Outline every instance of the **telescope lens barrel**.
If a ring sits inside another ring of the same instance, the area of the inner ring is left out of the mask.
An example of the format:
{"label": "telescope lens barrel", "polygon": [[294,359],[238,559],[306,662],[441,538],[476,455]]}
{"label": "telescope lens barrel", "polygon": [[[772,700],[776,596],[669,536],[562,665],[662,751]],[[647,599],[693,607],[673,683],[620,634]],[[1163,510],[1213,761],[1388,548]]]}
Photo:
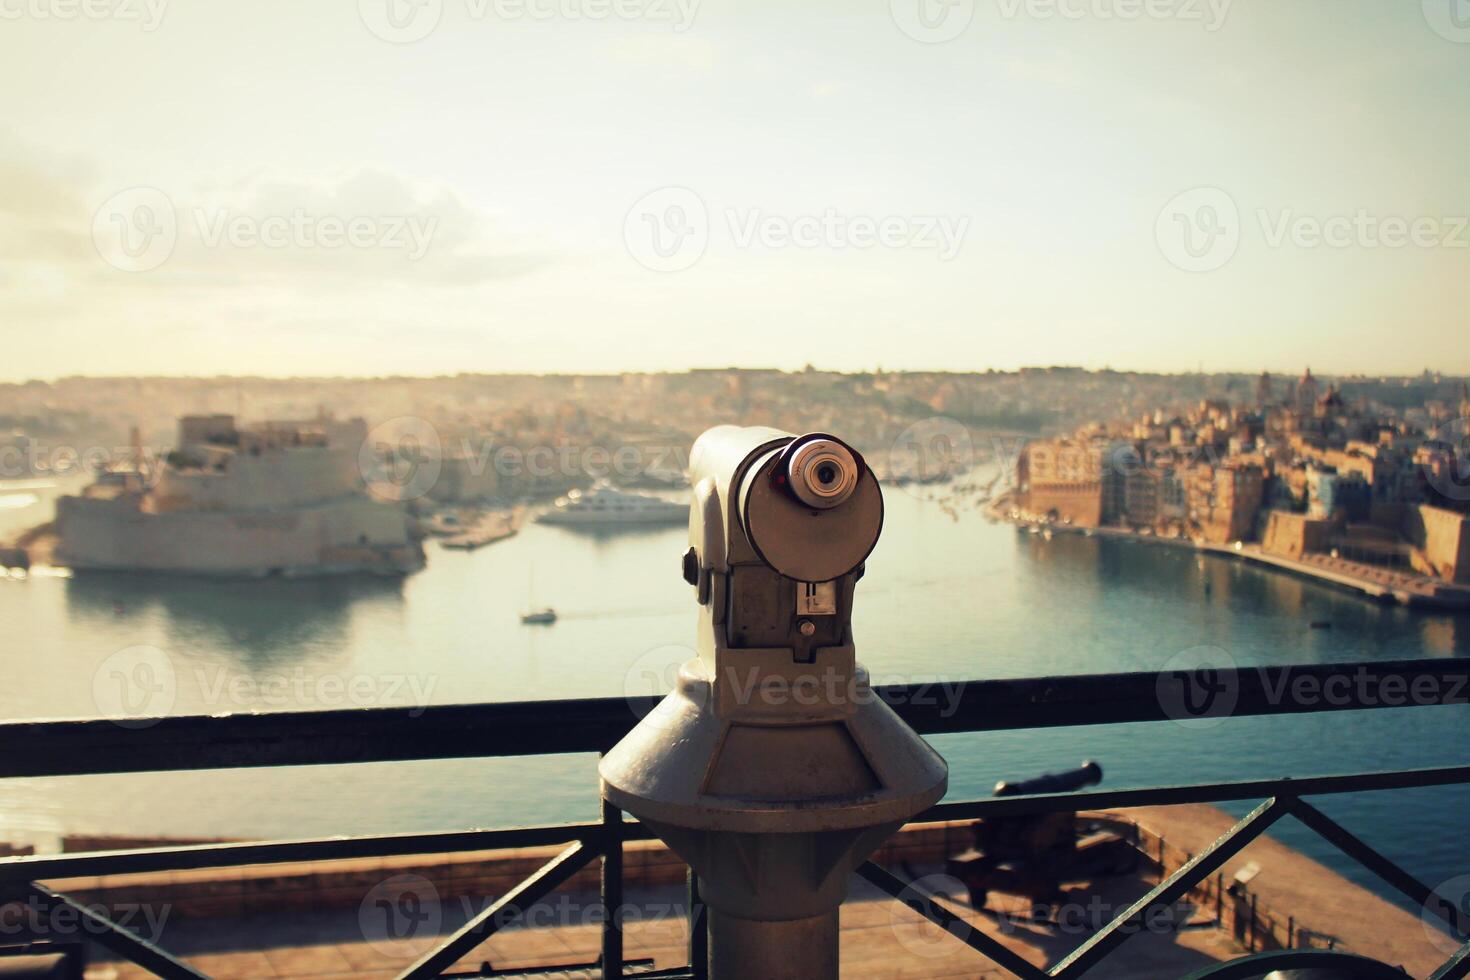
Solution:
{"label": "telescope lens barrel", "polygon": [[793,493],[803,503],[814,508],[828,509],[838,506],[847,500],[856,488],[860,474],[859,466],[851,451],[836,440],[817,438],[803,444],[791,455],[788,465],[789,484]]}

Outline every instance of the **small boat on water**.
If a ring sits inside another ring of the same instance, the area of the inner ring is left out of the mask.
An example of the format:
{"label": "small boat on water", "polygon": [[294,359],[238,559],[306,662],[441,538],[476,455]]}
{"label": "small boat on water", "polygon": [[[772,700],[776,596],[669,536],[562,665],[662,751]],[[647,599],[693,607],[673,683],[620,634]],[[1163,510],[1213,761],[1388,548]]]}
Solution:
{"label": "small boat on water", "polygon": [[528,606],[530,611],[521,614],[521,624],[526,625],[551,625],[557,621],[557,614],[552,606],[536,607],[535,602],[534,569],[528,569]]}

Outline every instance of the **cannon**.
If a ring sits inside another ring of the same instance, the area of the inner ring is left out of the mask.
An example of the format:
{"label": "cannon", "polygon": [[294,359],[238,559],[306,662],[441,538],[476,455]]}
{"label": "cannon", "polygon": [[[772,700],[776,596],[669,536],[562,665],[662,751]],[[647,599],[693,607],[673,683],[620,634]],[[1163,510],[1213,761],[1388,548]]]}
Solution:
{"label": "cannon", "polygon": [[1096,761],[1086,760],[1078,768],[1058,773],[1051,773],[1016,782],[1002,780],[997,783],[992,793],[993,797],[1003,797],[1068,792],[1072,792],[1087,786],[1100,784],[1104,772]]}
{"label": "cannon", "polygon": [[[1126,874],[1136,870],[1139,854],[1131,842],[1115,832],[1103,831],[1079,836],[1076,811],[1059,812],[980,819],[973,824],[974,847],[946,861],[946,872],[967,887],[973,909],[984,909],[991,891],[1030,898],[1035,918],[1051,919],[1064,899],[1063,885],[1112,874]],[[999,782],[992,793],[996,797],[1071,792],[1100,783],[1104,773],[1098,763],[1088,760],[1076,769],[1043,775],[1028,780]]]}

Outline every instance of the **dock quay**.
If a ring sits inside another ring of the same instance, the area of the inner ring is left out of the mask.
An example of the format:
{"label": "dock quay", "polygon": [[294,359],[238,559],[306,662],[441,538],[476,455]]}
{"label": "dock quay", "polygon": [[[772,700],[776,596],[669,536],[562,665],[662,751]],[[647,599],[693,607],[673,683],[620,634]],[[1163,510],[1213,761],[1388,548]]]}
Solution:
{"label": "dock quay", "polygon": [[47,522],[0,540],[0,573],[7,568],[25,570],[35,566],[51,564],[56,540],[54,522]]}
{"label": "dock quay", "polygon": [[[398,876],[413,876],[432,897],[439,933],[448,932],[517,884],[559,849],[554,846],[498,851],[188,870],[47,882],[81,902],[115,908],[136,904],[168,911],[162,943],[213,976],[264,978],[383,978],[395,976],[422,951],[426,937],[391,939],[366,934],[364,906],[375,886]],[[1157,926],[1144,927],[1108,960],[1108,977],[1175,980],[1196,969],[1255,950],[1295,947],[1339,948],[1401,966],[1422,978],[1443,959],[1419,919],[1276,841],[1262,837],[1186,898]],[[1053,965],[1092,934],[1091,909],[1111,917],[1226,831],[1236,819],[1210,805],[1188,805],[1078,814],[1081,820],[1130,827],[1142,859],[1135,873],[1075,884],[1053,923],[1033,919],[1024,899],[993,893],[986,911],[972,909],[963,888],[943,875],[944,860],[972,845],[969,823],[912,824],[893,836],[872,859],[933,893],[970,926],[992,936],[1037,966]],[[912,911],[856,879],[841,912],[842,976],[861,980],[939,978],[1000,980],[1010,975]],[[592,977],[600,942],[597,868],[593,865],[454,966],[454,970],[564,968],[557,977]],[[657,841],[632,841],[624,852],[626,958],[649,968],[673,968],[687,961],[686,865]],[[131,978],[151,975],[98,949],[87,977]],[[1250,863],[1261,869],[1246,887],[1229,889],[1234,873]]]}
{"label": "dock quay", "polygon": [[513,536],[519,531],[524,519],[525,512],[523,506],[507,511],[491,511],[482,515],[475,521],[459,532],[443,537],[440,543],[442,547],[455,550],[473,550]]}
{"label": "dock quay", "polygon": [[1423,576],[1351,561],[1320,554],[1309,554],[1298,560],[1266,552],[1257,545],[1246,545],[1238,552],[1218,546],[1206,546],[1209,550],[1237,554],[1244,560],[1348,588],[1380,601],[1391,602],[1410,607],[1453,610],[1470,609],[1470,588],[1440,581]]}
{"label": "dock quay", "polygon": [[1376,601],[1414,608],[1447,611],[1470,610],[1470,587],[1447,582],[1414,573],[1351,561],[1326,554],[1308,554],[1298,559],[1272,553],[1253,543],[1234,545],[1215,544],[1191,538],[1141,534],[1125,528],[1111,527],[1084,527],[1012,516],[1005,510],[1006,498],[1001,497],[986,510],[992,520],[1009,522],[1022,529],[1059,534],[1085,535],[1189,550],[1247,562],[1349,590]]}

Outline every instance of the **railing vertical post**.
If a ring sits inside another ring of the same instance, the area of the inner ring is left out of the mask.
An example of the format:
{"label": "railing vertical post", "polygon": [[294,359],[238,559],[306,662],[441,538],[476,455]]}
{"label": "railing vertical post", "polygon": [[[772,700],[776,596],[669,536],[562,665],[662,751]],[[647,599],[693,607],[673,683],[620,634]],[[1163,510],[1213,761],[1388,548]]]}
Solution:
{"label": "railing vertical post", "polygon": [[601,897],[604,919],[602,929],[602,974],[605,980],[622,977],[624,957],[622,925],[623,915],[623,819],[621,810],[604,799],[601,804],[603,851],[601,862]]}
{"label": "railing vertical post", "polygon": [[1216,880],[1216,915],[1217,927],[1224,928],[1224,917],[1223,919],[1225,889],[1223,872],[1217,873]]}
{"label": "railing vertical post", "polygon": [[690,969],[694,980],[706,980],[708,971],[708,923],[706,909],[700,896],[699,881],[697,874],[690,868],[687,878],[687,886],[689,918],[689,934],[688,941]]}
{"label": "railing vertical post", "polygon": [[1249,951],[1253,953],[1257,951],[1258,945],[1258,920],[1257,916],[1258,896],[1254,891],[1251,895],[1250,906],[1249,939]]}
{"label": "railing vertical post", "polygon": [[1288,916],[1288,923],[1286,949],[1291,949],[1295,948],[1295,923],[1294,916]]}

